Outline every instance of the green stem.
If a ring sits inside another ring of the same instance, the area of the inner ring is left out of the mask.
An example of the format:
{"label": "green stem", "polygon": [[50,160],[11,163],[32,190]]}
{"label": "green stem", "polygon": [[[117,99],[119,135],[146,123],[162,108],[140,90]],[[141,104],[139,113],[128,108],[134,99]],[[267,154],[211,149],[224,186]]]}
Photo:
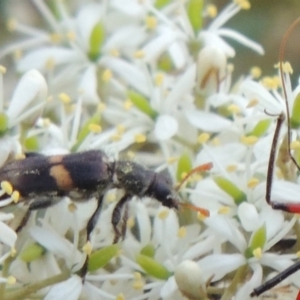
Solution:
{"label": "green stem", "polygon": [[248,265],[244,265],[240,267],[239,267],[236,272],[233,279],[230,284],[228,288],[227,288],[222,296],[221,300],[231,300],[236,294],[238,288],[242,282],[244,282],[246,275],[247,275]]}
{"label": "green stem", "polygon": [[31,294],[36,292],[41,289],[58,283],[67,280],[70,276],[70,270],[66,270],[61,273],[57,275],[48,278],[29,285],[22,288],[16,291],[8,293],[4,296],[3,300],[10,300],[27,299]]}

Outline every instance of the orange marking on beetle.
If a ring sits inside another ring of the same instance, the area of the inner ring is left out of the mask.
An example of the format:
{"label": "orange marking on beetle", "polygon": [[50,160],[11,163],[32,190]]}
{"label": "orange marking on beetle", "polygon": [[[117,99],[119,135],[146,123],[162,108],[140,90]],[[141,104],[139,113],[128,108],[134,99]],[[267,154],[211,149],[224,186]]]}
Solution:
{"label": "orange marking on beetle", "polygon": [[59,165],[55,165],[50,168],[50,174],[55,180],[58,187],[59,188],[63,190],[70,190],[74,189],[74,187],[72,179],[68,171],[62,164],[57,164]]}
{"label": "orange marking on beetle", "polygon": [[49,159],[49,163],[52,164],[54,164],[61,163],[63,159],[64,155],[54,155],[56,156],[51,156],[47,159]]}

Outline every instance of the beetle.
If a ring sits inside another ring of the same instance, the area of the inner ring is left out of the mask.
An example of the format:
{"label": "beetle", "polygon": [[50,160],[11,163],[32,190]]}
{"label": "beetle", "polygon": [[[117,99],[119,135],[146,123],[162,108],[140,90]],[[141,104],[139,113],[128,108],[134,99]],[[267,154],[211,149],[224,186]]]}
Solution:
{"label": "beetle", "polygon": [[[286,113],[281,112],[277,117],[276,126],[272,142],[267,172],[266,189],[266,193],[265,197],[266,201],[272,208],[276,210],[280,210],[291,213],[300,213],[300,203],[286,202],[285,203],[272,201],[271,196],[272,187],[276,153],[278,141],[280,130],[285,119],[285,115],[286,114],[287,124],[287,149],[288,155],[290,159],[300,172],[300,167],[296,160],[293,156],[291,150],[290,143],[291,145],[291,130],[290,117],[289,106],[287,98],[287,94],[283,72],[283,62],[285,46],[288,39],[291,33],[294,29],[300,22],[300,18],[297,18],[290,26],[286,32],[282,40],[279,53],[279,67],[285,104],[286,108]],[[298,261],[286,269],[281,272],[276,276],[267,281],[260,286],[254,289],[250,295],[252,297],[258,296],[268,290],[272,288],[285,279],[296,272],[300,269],[300,261]],[[297,297],[300,300],[300,290]]]}
{"label": "beetle", "polygon": [[[141,198],[148,197],[155,199],[168,208],[178,209],[180,205],[185,205],[178,202],[177,189],[173,187],[172,181],[168,173],[149,170],[137,163],[123,160],[111,161],[101,150],[92,150],[84,152],[62,155],[46,156],[34,153],[27,154],[25,159],[8,162],[0,170],[0,184],[10,186],[10,194],[19,194],[18,200],[29,203],[28,212],[16,231],[21,230],[29,216],[30,211],[48,207],[60,201],[62,197],[67,196],[74,201],[85,201],[93,197],[97,198],[97,207],[87,223],[87,241],[91,240],[90,236],[97,222],[101,210],[103,199],[107,191],[113,188],[123,189],[124,194],[113,210],[111,222],[115,234],[113,243],[117,243],[120,237],[124,238],[126,229],[126,222],[128,217],[126,208],[129,200],[134,196]],[[209,170],[213,165],[209,163],[192,170],[190,173]],[[189,203],[188,207],[195,209],[208,216],[210,212],[205,209],[195,208]],[[87,260],[80,274],[84,277],[87,270]],[[7,198],[8,194],[3,194],[0,199]],[[122,219],[121,230],[117,227]]]}

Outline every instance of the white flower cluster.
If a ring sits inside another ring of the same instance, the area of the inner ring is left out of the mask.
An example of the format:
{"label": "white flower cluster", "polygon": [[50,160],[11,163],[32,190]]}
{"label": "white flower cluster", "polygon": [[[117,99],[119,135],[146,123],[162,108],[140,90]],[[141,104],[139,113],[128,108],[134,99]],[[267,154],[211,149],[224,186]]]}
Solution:
{"label": "white flower cluster", "polygon": [[[202,1],[150,0],[131,0],[75,1],[69,8],[67,1],[53,0],[51,8],[42,0],[31,0],[50,29],[32,28],[13,19],[8,22],[9,29],[27,37],[0,49],[0,59],[14,54],[15,71],[23,74],[10,99],[4,99],[5,67],[0,68],[0,130],[1,166],[10,158],[24,152],[37,151],[48,155],[101,149],[114,159],[134,159],[158,170],[168,169],[173,179],[178,181],[194,167],[211,161],[213,168],[202,177],[192,178],[180,192],[181,197],[192,204],[209,210],[210,216],[197,218],[194,212],[170,210],[149,199],[131,199],[126,237],[120,244],[112,245],[113,237],[111,222],[112,211],[120,196],[119,191],[113,190],[107,192],[103,209],[91,238],[91,245],[84,245],[86,223],[98,204],[94,198],[75,204],[67,198],[44,210],[33,212],[25,228],[17,234],[11,228],[13,216],[17,219],[19,205],[11,212],[3,211],[0,215],[0,242],[2,271],[0,283],[0,299],[24,299],[33,294],[43,299],[129,299],[133,300],[208,299],[213,295],[218,295],[224,299],[248,300],[253,289],[262,283],[265,266],[279,272],[292,264],[297,254],[280,255],[271,249],[290,232],[297,222],[295,217],[285,217],[282,212],[273,210],[265,201],[266,177],[270,151],[277,115],[285,110],[277,75],[257,81],[259,69],[254,67],[250,73],[232,84],[233,65],[227,63],[229,57],[234,63],[235,50],[224,38],[232,39],[262,55],[262,47],[236,31],[224,27],[227,21],[241,10],[251,8],[247,0],[233,1],[219,14],[213,5],[204,5]],[[286,178],[283,167],[278,167],[271,199],[293,201],[299,199],[299,186],[277,178]],[[87,254],[91,253],[87,276],[83,280],[78,274]],[[286,72],[286,78],[289,102],[299,93],[300,85],[293,92]],[[291,276],[288,281],[300,286],[299,277]],[[0,202],[4,206],[15,201],[13,196]],[[286,128],[282,128],[280,138],[286,134]],[[3,197],[6,192],[5,185],[1,185]]]}

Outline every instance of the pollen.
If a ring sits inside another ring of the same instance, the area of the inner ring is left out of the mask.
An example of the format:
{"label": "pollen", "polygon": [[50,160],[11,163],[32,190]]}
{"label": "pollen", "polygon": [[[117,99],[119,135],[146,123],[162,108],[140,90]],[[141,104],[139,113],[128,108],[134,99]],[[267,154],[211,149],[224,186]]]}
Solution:
{"label": "pollen", "polygon": [[57,44],[61,42],[62,40],[62,36],[58,33],[53,33],[51,34],[50,35],[50,41],[55,44]]}
{"label": "pollen", "polygon": [[178,157],[169,157],[167,160],[167,162],[169,165],[173,164],[178,161]]}
{"label": "pollen", "polygon": [[127,222],[127,226],[129,229],[134,227],[135,223],[135,219],[133,217],[129,217],[131,218],[128,218]]}
{"label": "pollen", "polygon": [[211,18],[215,18],[217,15],[218,11],[216,6],[211,4],[209,5],[208,5],[206,9],[207,15]]}
{"label": "pollen", "polygon": [[116,201],[116,193],[113,191],[109,191],[106,195],[106,200],[108,203],[112,203]]}
{"label": "pollen", "polygon": [[115,49],[111,49],[109,52],[111,56],[118,57],[120,56],[120,53],[117,49],[113,48]]}
{"label": "pollen", "polygon": [[291,150],[295,150],[300,148],[300,141],[296,140],[297,141],[293,141],[290,145]]}
{"label": "pollen", "polygon": [[106,104],[104,103],[99,103],[97,109],[97,111],[101,113],[101,112],[105,111],[106,107]]}
{"label": "pollen", "polygon": [[7,30],[11,32],[16,30],[17,24],[17,23],[16,19],[13,18],[9,19],[9,20],[6,25],[7,29]]}
{"label": "pollen", "polygon": [[252,189],[256,187],[258,185],[259,181],[258,179],[253,177],[253,178],[250,179],[247,184],[247,187]]}
{"label": "pollen", "polygon": [[126,300],[125,296],[121,293],[116,296],[116,300]]}
{"label": "pollen", "polygon": [[125,132],[125,128],[122,124],[118,124],[120,125],[117,125],[116,129],[117,129],[118,134],[123,134]]}
{"label": "pollen", "polygon": [[44,118],[43,121],[43,127],[47,128],[48,127],[51,125],[51,122],[49,118]]}
{"label": "pollen", "polygon": [[300,251],[299,251],[297,252],[296,253],[297,257],[300,258]]}
{"label": "pollen", "polygon": [[144,143],[146,140],[146,136],[143,134],[136,134],[134,138],[136,143]]}
{"label": "pollen", "polygon": [[14,190],[11,196],[12,199],[14,203],[18,203],[20,199],[20,195],[19,191],[15,190],[15,192]]}
{"label": "pollen", "polygon": [[260,102],[256,99],[251,99],[253,100],[250,100],[247,106],[247,108],[251,108],[257,106],[257,104]]}
{"label": "pollen", "polygon": [[264,77],[261,81],[262,85],[268,89],[277,89],[278,87],[278,81],[275,79],[271,77],[267,76],[268,77]]}
{"label": "pollen", "polygon": [[228,165],[226,168],[227,171],[232,173],[236,171],[238,168],[238,166],[234,164],[230,164],[232,165]]}
{"label": "pollen", "polygon": [[116,133],[110,136],[110,140],[114,142],[120,141],[122,137],[122,134]]}
{"label": "pollen", "polygon": [[217,137],[215,137],[212,141],[213,145],[215,146],[219,146],[220,144],[220,139]]}
{"label": "pollen", "polygon": [[74,213],[77,209],[77,205],[73,202],[71,202],[68,206],[68,211],[72,213]]}
{"label": "pollen", "polygon": [[151,30],[155,29],[157,26],[157,19],[153,16],[147,16],[145,22],[147,28]]}
{"label": "pollen", "polygon": [[130,150],[126,152],[126,154],[129,159],[133,159],[135,156],[135,152],[134,152]]}
{"label": "pollen", "polygon": [[135,280],[133,283],[132,287],[136,290],[143,290],[144,286],[145,286],[145,282],[142,280]]}
{"label": "pollen", "polygon": [[15,248],[16,247],[11,247],[10,254],[11,257],[15,257],[17,252]]}
{"label": "pollen", "polygon": [[128,100],[125,100],[124,105],[124,107],[126,111],[130,110],[133,105],[132,101],[130,99],[126,99]]}
{"label": "pollen", "polygon": [[186,227],[183,226],[179,228],[177,235],[179,238],[184,238],[186,235],[187,234]]}
{"label": "pollen", "polygon": [[22,57],[22,53],[21,49],[18,49],[14,51],[13,55],[16,60],[18,60]]}
{"label": "pollen", "polygon": [[251,76],[255,79],[257,79],[261,76],[262,72],[262,71],[259,67],[255,66],[251,68],[250,72]]}
{"label": "pollen", "polygon": [[253,255],[255,258],[259,258],[258,259],[262,257],[262,249],[259,247],[253,250]]}
{"label": "pollen", "polygon": [[5,74],[6,72],[6,68],[4,66],[0,65],[0,72],[1,74]]}
{"label": "pollen", "polygon": [[13,276],[8,276],[7,279],[7,283],[11,285],[15,284],[16,282],[16,278]]}
{"label": "pollen", "polygon": [[17,160],[21,160],[26,158],[26,157],[24,153],[20,153],[16,155],[15,158]]}
{"label": "pollen", "polygon": [[160,72],[161,73],[156,74],[155,78],[155,82],[156,86],[161,86],[163,83],[165,78],[164,74]]}
{"label": "pollen", "polygon": [[165,209],[163,209],[163,210],[159,212],[158,217],[162,220],[166,219],[169,215],[169,210]]}
{"label": "pollen", "polygon": [[69,104],[71,103],[71,99],[68,94],[64,93],[60,93],[59,96],[58,95],[60,101],[65,104]]}
{"label": "pollen", "polygon": [[206,219],[207,217],[208,216],[200,212],[198,212],[197,215],[197,219],[201,221],[207,220]]}
{"label": "pollen", "polygon": [[246,145],[251,146],[255,144],[257,144],[255,143],[259,140],[258,139],[256,136],[242,136],[241,138],[241,142],[245,144]]}
{"label": "pollen", "polygon": [[239,114],[241,110],[240,111],[240,107],[236,106],[238,105],[232,104],[228,106],[227,109],[228,111],[234,114]]}
{"label": "pollen", "polygon": [[[286,73],[293,74],[293,70],[291,64],[288,62],[283,62],[282,64],[283,72]],[[273,67],[278,68],[279,68],[280,64],[278,63]]]}
{"label": "pollen", "polygon": [[133,57],[134,55],[134,58],[140,59],[144,57],[145,56],[145,52],[142,50],[138,50],[134,53]]}
{"label": "pollen", "polygon": [[107,83],[110,81],[113,75],[111,70],[110,69],[106,69],[102,74],[102,80]]}
{"label": "pollen", "polygon": [[203,144],[207,142],[210,138],[210,135],[207,133],[203,133],[199,135],[197,141],[198,139],[198,143]]}
{"label": "pollen", "polygon": [[141,280],[142,278],[142,276],[140,272],[135,272],[133,273],[134,279],[135,280]]}
{"label": "pollen", "polygon": [[13,188],[11,184],[7,181],[2,181],[1,184],[1,188],[6,194],[11,195],[13,191]]}
{"label": "pollen", "polygon": [[246,0],[235,0],[234,2],[241,7],[241,9],[247,10],[251,8],[250,2]]}
{"label": "pollen", "polygon": [[218,209],[218,213],[222,215],[226,215],[230,212],[230,208],[227,206],[223,206]]}
{"label": "pollen", "polygon": [[56,63],[56,62],[53,58],[49,58],[45,63],[45,68],[48,70],[53,70]]}
{"label": "pollen", "polygon": [[102,131],[102,127],[99,125],[94,123],[90,123],[92,124],[89,124],[88,128],[90,132],[95,133],[100,133]]}
{"label": "pollen", "polygon": [[66,36],[68,40],[68,41],[73,42],[76,40],[76,33],[73,31],[68,31],[66,35]]}
{"label": "pollen", "polygon": [[88,255],[90,255],[92,252],[92,246],[89,240],[82,248],[83,252],[87,254]]}

